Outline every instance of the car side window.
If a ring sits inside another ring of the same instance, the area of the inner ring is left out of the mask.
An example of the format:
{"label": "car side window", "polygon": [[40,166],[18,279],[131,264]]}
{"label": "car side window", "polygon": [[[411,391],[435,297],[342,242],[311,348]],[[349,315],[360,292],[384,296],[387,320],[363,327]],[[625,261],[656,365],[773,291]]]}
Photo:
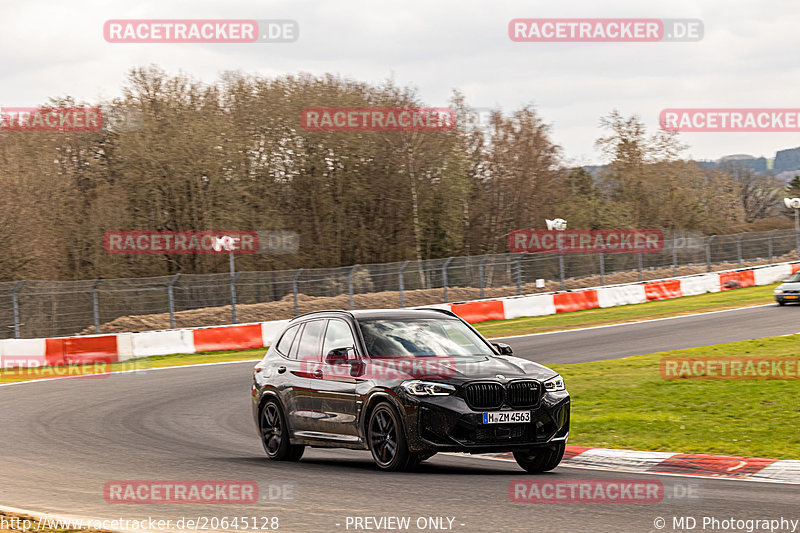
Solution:
{"label": "car side window", "polygon": [[305,323],[299,325],[299,329],[297,334],[296,334],[291,348],[289,352],[289,358],[296,359],[300,342],[301,336],[302,338],[302,333],[305,327]]}
{"label": "car side window", "polygon": [[288,357],[292,343],[296,335],[300,325],[294,325],[285,331],[277,345],[276,350],[282,355]]}
{"label": "car side window", "polygon": [[326,324],[326,320],[314,320],[306,323],[301,335],[298,348],[295,357],[304,360],[320,360],[320,352],[321,340]]}
{"label": "car side window", "polygon": [[339,348],[355,348],[355,340],[349,326],[345,321],[336,319],[328,320],[328,324],[324,339],[322,353],[323,356],[327,355],[331,350]]}

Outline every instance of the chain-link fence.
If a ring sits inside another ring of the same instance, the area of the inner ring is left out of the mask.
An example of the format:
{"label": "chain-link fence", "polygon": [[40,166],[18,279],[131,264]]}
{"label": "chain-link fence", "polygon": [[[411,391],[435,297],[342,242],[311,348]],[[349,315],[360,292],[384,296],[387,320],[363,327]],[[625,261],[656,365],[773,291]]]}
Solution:
{"label": "chain-link fence", "polygon": [[210,274],[76,281],[24,281],[0,283],[0,338],[26,338],[202,326],[282,319],[313,310],[332,308],[394,308],[639,281],[797,259],[799,235],[792,230],[769,231],[704,237],[666,239],[663,250],[657,253],[605,254],[564,253],[498,254],[332,268]]}

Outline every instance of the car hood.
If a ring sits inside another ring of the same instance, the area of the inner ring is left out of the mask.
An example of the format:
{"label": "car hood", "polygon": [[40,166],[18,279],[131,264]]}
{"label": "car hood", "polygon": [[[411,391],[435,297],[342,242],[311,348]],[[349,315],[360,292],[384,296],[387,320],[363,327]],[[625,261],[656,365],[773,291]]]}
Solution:
{"label": "car hood", "polygon": [[777,289],[782,290],[800,290],[800,282],[785,282],[778,286]]}
{"label": "car hood", "polygon": [[406,359],[373,359],[366,363],[364,369],[365,377],[376,379],[428,379],[445,380],[449,382],[463,382],[478,379],[498,379],[498,375],[508,379],[530,378],[542,381],[557,376],[556,372],[544,366],[522,358],[509,356],[476,356],[467,358],[445,358],[439,357],[431,358],[421,357]]}

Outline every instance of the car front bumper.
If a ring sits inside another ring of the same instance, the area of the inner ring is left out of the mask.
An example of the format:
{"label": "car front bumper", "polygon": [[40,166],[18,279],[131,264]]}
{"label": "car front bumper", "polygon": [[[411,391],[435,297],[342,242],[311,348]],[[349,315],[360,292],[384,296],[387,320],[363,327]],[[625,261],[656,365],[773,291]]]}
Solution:
{"label": "car front bumper", "polygon": [[545,394],[537,406],[529,409],[503,408],[498,410],[531,410],[531,419],[529,423],[483,424],[483,411],[470,408],[462,399],[454,396],[411,399],[406,407],[406,426],[409,448],[413,451],[444,451],[478,453],[500,452],[534,448],[567,441],[570,417],[570,396],[565,392]]}

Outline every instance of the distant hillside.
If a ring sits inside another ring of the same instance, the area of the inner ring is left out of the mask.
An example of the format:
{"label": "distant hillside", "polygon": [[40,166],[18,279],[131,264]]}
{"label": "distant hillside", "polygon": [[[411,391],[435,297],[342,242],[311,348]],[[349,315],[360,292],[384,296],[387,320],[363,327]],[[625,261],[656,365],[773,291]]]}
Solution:
{"label": "distant hillside", "polygon": [[[724,156],[715,161],[702,160],[694,161],[703,168],[718,168],[730,165],[736,165],[751,169],[757,173],[764,174],[771,173],[784,182],[788,182],[796,175],[800,175],[800,147],[778,150],[773,161],[763,157],[756,157],[746,154],[735,154]],[[596,176],[603,166],[583,166],[587,171]]]}
{"label": "distant hillside", "polygon": [[773,166],[774,172],[779,173],[787,171],[792,171],[800,169],[800,147],[777,151]]}

